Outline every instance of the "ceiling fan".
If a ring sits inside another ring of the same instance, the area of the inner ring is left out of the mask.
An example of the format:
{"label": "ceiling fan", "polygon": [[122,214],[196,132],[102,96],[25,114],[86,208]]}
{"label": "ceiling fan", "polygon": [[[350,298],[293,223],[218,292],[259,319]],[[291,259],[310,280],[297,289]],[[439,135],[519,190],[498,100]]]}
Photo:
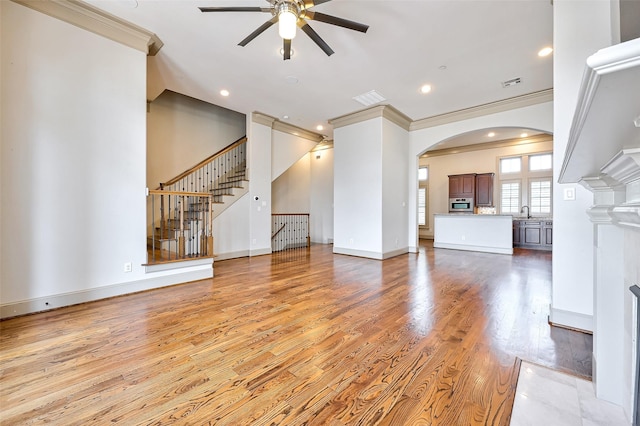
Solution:
{"label": "ceiling fan", "polygon": [[238,44],[243,47],[278,21],[279,27],[279,33],[283,40],[283,60],[291,59],[291,42],[296,33],[297,26],[306,34],[329,56],[335,53],[328,45],[310,26],[307,21],[311,20],[330,24],[365,33],[369,27],[360,23],[310,10],[315,6],[332,0],[266,0],[270,3],[270,7],[200,7],[201,12],[263,12],[272,14],[272,18],[259,27]]}

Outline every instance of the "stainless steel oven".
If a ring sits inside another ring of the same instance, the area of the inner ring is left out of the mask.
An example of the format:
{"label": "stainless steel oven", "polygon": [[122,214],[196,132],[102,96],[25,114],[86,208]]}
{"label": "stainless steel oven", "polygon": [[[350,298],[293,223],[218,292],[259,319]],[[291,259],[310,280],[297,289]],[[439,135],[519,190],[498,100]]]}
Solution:
{"label": "stainless steel oven", "polygon": [[474,207],[473,198],[449,198],[449,213],[458,212],[469,213],[473,213]]}

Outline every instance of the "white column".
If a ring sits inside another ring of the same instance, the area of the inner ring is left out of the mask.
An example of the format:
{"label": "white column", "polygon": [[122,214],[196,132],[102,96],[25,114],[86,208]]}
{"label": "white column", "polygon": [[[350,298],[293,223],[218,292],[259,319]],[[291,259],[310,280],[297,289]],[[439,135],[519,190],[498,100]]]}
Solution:
{"label": "white column", "polygon": [[271,253],[271,182],[272,170],[271,166],[272,144],[272,129],[273,119],[262,114],[252,113],[247,119],[248,136],[247,149],[247,158],[249,173],[249,193],[250,199],[249,230],[249,255],[253,256]]}
{"label": "white column", "polygon": [[[580,186],[554,183],[553,193],[554,219],[553,272],[552,303],[550,317],[552,323],[588,330],[592,330],[593,298],[593,262],[592,243],[594,236],[593,226],[584,212],[591,206],[592,195]],[[572,0],[554,0],[554,181],[557,182],[564,157],[580,85],[587,58],[598,50],[612,44],[612,10],[610,1]],[[575,199],[566,200],[563,191],[568,187],[574,190]]]}

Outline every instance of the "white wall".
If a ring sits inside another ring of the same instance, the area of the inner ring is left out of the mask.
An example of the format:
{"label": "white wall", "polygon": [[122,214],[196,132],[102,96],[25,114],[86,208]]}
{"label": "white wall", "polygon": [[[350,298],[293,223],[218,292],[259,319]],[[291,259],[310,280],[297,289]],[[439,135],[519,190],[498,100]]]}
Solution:
{"label": "white wall", "polygon": [[150,189],[157,189],[160,182],[166,182],[237,140],[246,135],[246,116],[242,114],[170,91],[165,91],[150,104],[147,119],[147,184]]}
{"label": "white wall", "polygon": [[380,257],[382,252],[382,172],[382,117],[339,128],[334,130],[334,253],[357,254],[367,257]]}
{"label": "white wall", "polygon": [[218,216],[214,220],[214,252],[217,256],[215,260],[218,261],[233,258],[249,256],[250,229],[248,225],[250,220],[250,211],[253,205],[249,194],[245,194]]}
{"label": "white wall", "polygon": [[272,150],[271,165],[272,175],[271,180],[274,180],[291,167],[292,164],[299,160],[318,144],[317,142],[287,133],[275,130],[272,130]]}
{"label": "white wall", "polygon": [[[145,172],[146,58],[144,54],[11,2],[1,2],[2,14],[2,264],[2,304],[37,301],[23,307],[28,310],[41,310],[53,307],[59,302],[50,302],[46,298],[139,280],[145,275],[140,265],[146,262],[145,215]],[[124,262],[133,262],[133,273],[123,273]]]}
{"label": "white wall", "polygon": [[251,256],[271,253],[271,213],[272,199],[271,195],[272,173],[271,161],[272,153],[272,130],[270,126],[253,121],[251,116],[247,116],[248,139],[247,152],[247,159],[249,170],[249,221],[248,225],[249,233],[249,252]]}
{"label": "white wall", "polygon": [[311,153],[310,213],[310,225],[311,241],[315,243],[323,243],[325,244],[333,242],[334,230],[334,179],[333,172],[334,150],[335,149],[331,148],[320,151]]}
{"label": "white wall", "polygon": [[272,182],[272,213],[310,213],[310,192],[311,170],[311,155],[307,153],[276,179]]}
{"label": "white wall", "polygon": [[407,244],[408,232],[408,209],[407,205],[408,197],[408,153],[409,137],[408,132],[397,125],[387,120],[383,120],[382,159],[381,163],[382,171],[382,251],[387,257],[393,254],[407,253],[408,248]]}
{"label": "white wall", "polygon": [[[586,212],[593,202],[592,194],[580,186],[554,183],[554,236],[552,306],[550,320],[555,323],[592,331],[593,299],[593,248],[594,230]],[[589,1],[559,0],[554,2],[554,179],[556,183],[564,159],[569,131],[576,105],[577,97],[587,57],[612,43],[611,8],[609,1]],[[563,192],[568,186],[575,189],[576,197],[575,201],[564,201]]]}
{"label": "white wall", "polygon": [[434,234],[433,214],[448,214],[448,175],[453,174],[476,173],[495,173],[494,184],[494,204],[498,209],[499,201],[499,189],[498,162],[497,158],[505,156],[518,155],[536,152],[550,152],[553,148],[553,143],[550,139],[548,142],[540,142],[507,147],[497,148],[424,158],[420,160],[420,164],[428,166],[429,172],[428,182],[429,188],[428,213],[427,220],[430,228],[424,232],[424,236],[432,239]]}

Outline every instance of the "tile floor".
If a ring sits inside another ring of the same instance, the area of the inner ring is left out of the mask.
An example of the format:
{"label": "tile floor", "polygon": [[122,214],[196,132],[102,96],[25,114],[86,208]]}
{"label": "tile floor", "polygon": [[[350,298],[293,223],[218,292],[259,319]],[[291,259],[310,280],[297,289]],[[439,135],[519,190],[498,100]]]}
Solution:
{"label": "tile floor", "polygon": [[523,361],[521,366],[510,426],[557,426],[628,426],[632,423],[627,420],[621,407],[596,398],[593,387],[592,382]]}

